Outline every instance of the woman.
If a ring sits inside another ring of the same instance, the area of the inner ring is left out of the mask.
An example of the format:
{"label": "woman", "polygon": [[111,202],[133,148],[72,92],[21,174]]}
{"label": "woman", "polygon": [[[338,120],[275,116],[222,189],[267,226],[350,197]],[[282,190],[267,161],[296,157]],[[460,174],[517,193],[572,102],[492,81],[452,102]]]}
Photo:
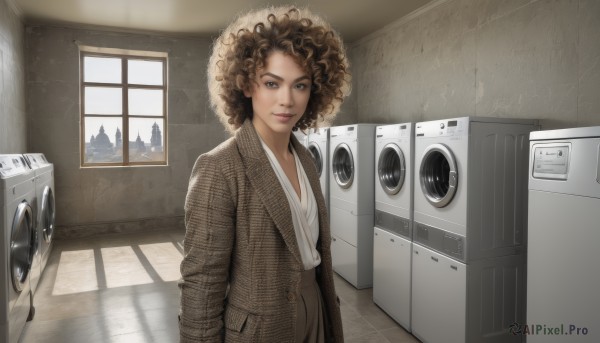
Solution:
{"label": "woman", "polygon": [[255,11],[239,18],[224,31],[215,43],[208,68],[210,96],[215,111],[233,137],[199,158],[193,168],[185,204],[186,220],[185,253],[182,265],[180,331],[180,342],[344,342],[339,303],[334,288],[330,247],[331,239],[325,204],[312,158],[292,134],[292,130],[316,127],[317,121],[330,122],[350,89],[348,64],[341,39],[323,20],[306,10],[283,7]]}

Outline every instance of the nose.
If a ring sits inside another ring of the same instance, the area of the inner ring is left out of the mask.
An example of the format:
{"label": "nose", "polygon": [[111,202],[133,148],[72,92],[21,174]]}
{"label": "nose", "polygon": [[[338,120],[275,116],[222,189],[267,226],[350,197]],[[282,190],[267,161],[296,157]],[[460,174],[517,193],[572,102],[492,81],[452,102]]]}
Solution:
{"label": "nose", "polygon": [[287,87],[281,87],[279,97],[280,105],[284,107],[291,107],[294,105],[293,92],[291,88]]}

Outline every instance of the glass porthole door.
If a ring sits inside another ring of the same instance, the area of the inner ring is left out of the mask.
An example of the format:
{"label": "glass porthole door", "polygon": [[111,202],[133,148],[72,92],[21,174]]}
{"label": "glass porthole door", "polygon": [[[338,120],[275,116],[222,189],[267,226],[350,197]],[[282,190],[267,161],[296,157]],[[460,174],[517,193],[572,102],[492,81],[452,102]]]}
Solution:
{"label": "glass porthole door", "polygon": [[351,151],[349,147],[346,143],[340,143],[335,149],[332,158],[332,169],[336,183],[342,188],[349,188],[352,184],[354,176],[354,160]]}
{"label": "glass porthole door", "polygon": [[450,203],[456,192],[458,181],[458,174],[455,160],[451,151],[444,144],[433,144],[427,148],[424,152],[420,168],[420,182],[422,191],[429,203],[438,208],[445,207]]}
{"label": "glass porthole door", "polygon": [[43,193],[42,208],[43,230],[43,237],[46,242],[51,243],[55,222],[55,201],[53,193],[50,187],[46,186]]}
{"label": "glass porthole door", "polygon": [[396,144],[390,143],[385,145],[379,156],[378,165],[378,175],[381,187],[387,194],[392,195],[397,194],[400,190],[402,188],[406,172],[406,168],[404,155],[401,149]]}
{"label": "glass porthole door", "polygon": [[13,221],[11,232],[10,257],[10,266],[12,282],[15,291],[22,292],[30,272],[35,247],[33,245],[34,236],[33,233],[33,219],[32,210],[29,204],[24,201],[18,205]]}
{"label": "glass porthole door", "polygon": [[308,148],[308,149],[311,154],[316,166],[318,176],[321,177],[323,166],[323,157],[321,153],[321,151],[318,145],[313,143],[311,143]]}

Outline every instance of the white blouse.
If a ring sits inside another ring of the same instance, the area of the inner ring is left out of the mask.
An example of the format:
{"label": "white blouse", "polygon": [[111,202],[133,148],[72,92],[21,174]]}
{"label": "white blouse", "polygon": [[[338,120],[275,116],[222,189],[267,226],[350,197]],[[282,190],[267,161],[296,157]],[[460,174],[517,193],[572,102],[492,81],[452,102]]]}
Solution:
{"label": "white blouse", "polygon": [[320,253],[315,249],[319,234],[319,229],[318,210],[316,200],[308,179],[306,174],[293,147],[290,145],[295,161],[297,173],[300,185],[301,196],[299,197],[289,179],[283,170],[277,159],[271,150],[261,139],[261,142],[266,152],[273,169],[279,180],[284,190],[290,206],[295,233],[299,248],[304,268],[306,271],[319,265],[321,261]]}

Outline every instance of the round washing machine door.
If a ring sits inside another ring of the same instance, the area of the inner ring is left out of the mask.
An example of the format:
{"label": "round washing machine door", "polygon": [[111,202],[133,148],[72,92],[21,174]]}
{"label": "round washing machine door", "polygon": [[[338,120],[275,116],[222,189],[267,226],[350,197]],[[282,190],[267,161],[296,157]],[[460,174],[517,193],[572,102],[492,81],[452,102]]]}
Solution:
{"label": "round washing machine door", "polygon": [[350,187],[352,184],[354,176],[354,161],[351,149],[346,143],[340,143],[335,149],[332,157],[332,169],[336,183],[342,188],[346,189]]}
{"label": "round washing machine door", "polygon": [[317,171],[319,177],[321,177],[322,172],[323,168],[323,156],[321,152],[321,150],[318,145],[314,143],[310,143],[308,149],[312,156],[313,160],[314,160]]}
{"label": "round washing machine door", "polygon": [[46,243],[50,243],[52,239],[55,222],[55,199],[51,187],[46,186],[43,193],[42,200],[42,205],[41,209],[42,213],[43,237]]}
{"label": "round washing machine door", "polygon": [[31,267],[35,247],[33,244],[34,236],[33,219],[32,210],[29,204],[24,201],[19,204],[16,211],[11,231],[10,258],[10,266],[12,283],[15,291],[20,292],[22,291],[27,281]]}
{"label": "round washing machine door", "polygon": [[438,208],[445,207],[450,203],[456,192],[458,180],[458,173],[455,159],[451,151],[443,144],[433,144],[426,149],[423,156],[420,167],[420,182],[422,191],[429,203]]}
{"label": "round washing machine door", "polygon": [[378,163],[378,176],[382,188],[387,194],[392,195],[397,194],[402,188],[406,172],[406,168],[404,155],[401,149],[395,143],[389,143],[384,146],[379,156]]}

